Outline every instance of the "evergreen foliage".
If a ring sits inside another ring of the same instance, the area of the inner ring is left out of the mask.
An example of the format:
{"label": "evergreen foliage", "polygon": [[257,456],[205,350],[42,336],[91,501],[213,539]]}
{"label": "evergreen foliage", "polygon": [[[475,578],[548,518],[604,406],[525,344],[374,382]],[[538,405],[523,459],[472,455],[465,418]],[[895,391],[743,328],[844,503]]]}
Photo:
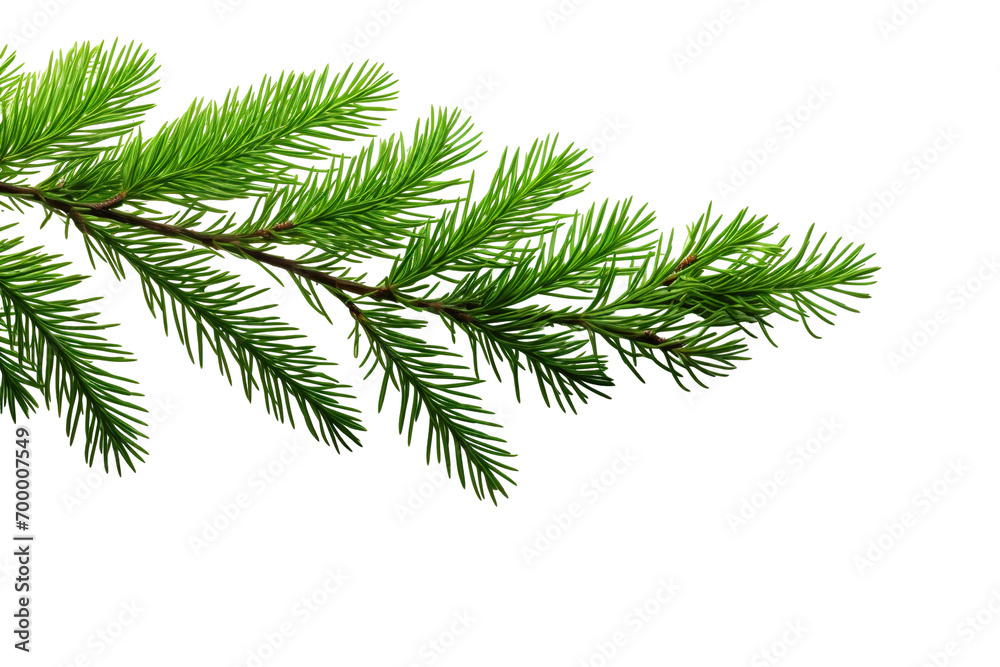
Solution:
{"label": "evergreen foliage", "polygon": [[[762,218],[740,211],[729,223],[707,210],[679,240],[658,233],[652,211],[627,199],[574,210],[566,201],[584,192],[589,171],[587,153],[550,136],[502,155],[481,195],[467,166],[484,158],[472,124],[457,111],[433,110],[408,137],[371,138],[395,96],[392,75],[367,64],[333,76],[328,71],[264,78],[256,89],[229,92],[221,103],[196,100],[182,116],[145,138],[141,122],[157,87],[155,58],[139,46],[81,44],[53,57],[43,72],[24,73],[9,49],[0,50],[0,205],[12,212],[35,209],[79,236],[94,262],[106,262],[120,279],[137,278],[151,313],[197,365],[214,364],[230,383],[236,374],[249,401],[258,395],[275,419],[303,424],[313,436],[339,449],[360,445],[363,427],[349,387],[332,378],[333,369],[296,330],[255,303],[266,292],[215,266],[219,257],[250,262],[294,283],[309,304],[337,326],[350,321],[355,355],[368,373],[382,376],[378,408],[398,392],[398,427],[410,440],[426,438],[426,460],[441,462],[480,497],[506,496],[515,468],[492,415],[476,396],[479,383],[509,375],[519,401],[525,374],[533,375],[544,403],[575,411],[593,396],[607,397],[611,387],[609,351],[640,378],[650,364],[668,372],[682,388],[731,371],[747,354],[747,340],[760,333],[769,340],[775,317],[800,321],[811,334],[864,293],[877,270],[861,247],[808,233],[797,249]],[[85,278],[68,272],[68,262],[24,243],[7,226],[0,228],[0,409],[17,419],[44,404],[64,414],[69,440],[82,439],[87,463],[132,467],[146,455],[134,384],[116,370],[133,357],[106,337],[109,327],[90,311],[99,304],[66,295]],[[422,333],[436,323],[469,346],[430,344]],[[352,156],[340,153],[349,141],[371,139]],[[371,282],[365,275],[381,261],[385,277]],[[236,204],[252,201],[251,214],[237,220]]]}

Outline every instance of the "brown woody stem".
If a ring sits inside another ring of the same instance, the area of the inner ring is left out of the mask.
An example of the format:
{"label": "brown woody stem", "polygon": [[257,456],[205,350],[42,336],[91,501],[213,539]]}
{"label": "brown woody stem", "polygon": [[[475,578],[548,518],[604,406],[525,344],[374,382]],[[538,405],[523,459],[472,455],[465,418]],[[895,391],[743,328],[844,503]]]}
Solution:
{"label": "brown woody stem", "polygon": [[[476,325],[473,316],[465,309],[449,305],[443,302],[402,297],[393,286],[371,286],[331,275],[319,270],[310,268],[292,259],[244,246],[241,242],[250,238],[265,238],[273,231],[283,231],[291,227],[293,223],[280,223],[272,228],[245,235],[225,235],[211,234],[155,221],[116,209],[125,201],[127,194],[123,192],[108,200],[95,204],[67,202],[47,195],[39,189],[0,182],[0,194],[37,202],[46,208],[66,215],[83,233],[87,233],[84,215],[95,218],[144,229],[165,237],[178,238],[215,250],[225,250],[342,292],[383,301],[395,302],[420,310],[435,312],[461,323]],[[661,337],[652,331],[617,331],[607,333],[648,345],[663,346],[672,341]],[[680,262],[673,275],[663,283],[668,286],[677,278],[676,273],[695,261],[695,256],[691,255]],[[354,318],[363,317],[362,311],[350,300],[344,301]],[[578,322],[562,323],[589,329],[589,324],[582,319]],[[673,345],[680,347],[683,343],[674,340]]]}

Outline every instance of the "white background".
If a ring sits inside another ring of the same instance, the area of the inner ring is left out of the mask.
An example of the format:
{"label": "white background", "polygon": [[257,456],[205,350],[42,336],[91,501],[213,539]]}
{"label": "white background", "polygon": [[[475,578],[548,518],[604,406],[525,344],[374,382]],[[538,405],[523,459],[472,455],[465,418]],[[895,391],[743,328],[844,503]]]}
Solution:
{"label": "white background", "polygon": [[[341,455],[274,421],[210,368],[198,370],[146,312],[137,284],[119,285],[102,269],[81,293],[105,294],[104,319],[123,324],[113,334],[141,359],[131,367],[156,418],[149,463],[121,479],[91,473],[53,415],[34,416],[34,651],[29,657],[11,650],[12,558],[3,555],[3,665],[478,665],[767,665],[825,665],[925,665],[995,666],[1000,654],[1000,575],[1000,457],[996,445],[998,280],[992,271],[1000,245],[996,211],[1000,5],[980,0],[894,3],[890,0],[812,3],[781,0],[702,3],[413,0],[346,3],[184,0],[156,4],[108,0],[4,0],[2,31],[30,68],[42,68],[49,52],[82,39],[136,39],[158,53],[162,83],[151,128],[180,113],[195,96],[218,97],[285,69],[343,68],[351,59],[383,61],[399,80],[400,99],[384,131],[407,129],[433,105],[467,106],[490,151],[478,168],[490,173],[500,150],[553,132],[594,150],[592,186],[577,203],[631,196],[652,204],[662,230],[684,229],[712,199],[717,213],[765,212],[797,241],[809,225],[868,244],[882,269],[860,315],[845,314],[816,341],[794,323],[777,327],[779,349],[754,341],[751,360],[706,392],[687,395],[655,371],[643,386],[616,364],[613,400],[592,402],[578,417],[545,409],[531,385],[518,406],[508,383],[485,385],[485,403],[499,413],[519,468],[510,498],[493,507],[451,481],[431,492],[421,446],[406,449],[391,409],[378,416],[374,382],[361,384],[347,348],[347,320],[330,327],[303,306],[294,292],[277,290],[280,315],[300,325],[359,390],[368,432],[363,450]],[[20,232],[82,260],[81,244],[27,215]],[[197,554],[190,539],[199,537],[244,492],[250,504]],[[622,455],[633,461],[601,494],[586,486]],[[801,467],[787,456],[815,438],[819,451]],[[788,475],[771,499],[753,495],[777,473]],[[286,623],[294,632],[275,653],[265,642]],[[385,22],[366,43],[356,40],[375,12]],[[756,514],[733,529],[744,500],[757,502]],[[347,579],[335,593],[321,592],[330,571]],[[680,587],[670,602],[657,602],[662,580]],[[583,508],[567,529],[555,523],[576,502]],[[399,516],[415,493],[429,495],[415,513]],[[766,145],[774,149],[762,166],[744,165]],[[262,487],[257,471],[270,465],[282,472]],[[312,596],[326,602],[305,615],[299,599]],[[11,456],[3,456],[0,480],[12,480]],[[941,492],[932,502],[916,498],[927,487]],[[965,621],[982,610],[980,631]],[[893,529],[909,512],[913,525]],[[859,209],[875,213],[859,225]]]}

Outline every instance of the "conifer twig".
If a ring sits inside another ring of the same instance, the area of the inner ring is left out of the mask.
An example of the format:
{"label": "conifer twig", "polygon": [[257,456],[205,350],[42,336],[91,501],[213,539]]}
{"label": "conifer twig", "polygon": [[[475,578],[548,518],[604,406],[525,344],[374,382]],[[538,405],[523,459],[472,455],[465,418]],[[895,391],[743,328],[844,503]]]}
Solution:
{"label": "conifer twig", "polygon": [[[347,386],[326,374],[331,367],[297,330],[251,302],[265,293],[215,263],[243,259],[295,284],[305,301],[335,325],[326,303],[342,304],[356,353],[367,373],[382,373],[378,409],[383,409],[391,386],[400,396],[398,426],[410,442],[424,428],[428,464],[433,458],[482,498],[506,496],[515,471],[496,422],[475,391],[490,371],[499,380],[506,365],[519,401],[524,371],[533,375],[545,403],[574,412],[593,395],[608,398],[614,385],[609,349],[639,378],[651,362],[681,385],[727,374],[748,354],[747,340],[761,334],[771,342],[774,317],[800,321],[813,336],[815,320],[830,324],[837,311],[856,312],[846,299],[864,297],[876,271],[862,247],[814,237],[811,227],[797,250],[762,218],[741,211],[727,223],[708,209],[678,242],[657,232],[653,212],[629,199],[575,210],[567,202],[584,192],[590,171],[586,153],[551,136],[501,155],[489,180],[460,171],[483,157],[473,125],[457,111],[435,110],[411,134],[370,141],[351,157],[333,150],[377,127],[394,96],[392,77],[378,65],[267,78],[246,93],[231,92],[221,103],[195,101],[182,116],[145,139],[140,120],[156,87],[154,58],[141,48],[82,44],[52,59],[43,73],[23,73],[6,49],[0,51],[0,207],[20,211],[34,208],[78,231],[92,262],[106,262],[120,280],[136,274],[149,309],[199,366],[211,354],[225,379],[238,374],[248,401],[259,395],[277,420],[303,423],[313,436],[339,449],[359,445],[363,427]],[[100,452],[106,466],[142,460],[141,421],[128,381],[107,368],[132,357],[102,337],[106,327],[80,309],[89,302],[62,296],[83,278],[60,273],[66,262],[3,237],[0,229],[0,411],[30,413],[40,397],[65,414],[71,441],[83,424],[88,463]],[[468,341],[469,362],[458,347],[429,343],[422,334],[433,322]],[[251,200],[253,210],[239,221],[235,212],[241,200]]]}

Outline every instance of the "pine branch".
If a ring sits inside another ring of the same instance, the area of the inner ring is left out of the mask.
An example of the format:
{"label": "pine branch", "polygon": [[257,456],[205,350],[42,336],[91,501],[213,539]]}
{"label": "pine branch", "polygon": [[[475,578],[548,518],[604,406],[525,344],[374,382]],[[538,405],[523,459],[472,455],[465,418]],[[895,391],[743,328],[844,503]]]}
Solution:
{"label": "pine branch", "polygon": [[[589,340],[576,337],[569,331],[546,333],[541,329],[528,326],[516,319],[505,321],[497,317],[490,321],[479,320],[460,326],[469,337],[474,359],[478,358],[480,350],[498,379],[502,377],[497,363],[504,360],[511,368],[516,398],[521,401],[519,371],[526,369],[534,375],[545,404],[551,406],[550,395],[564,412],[567,407],[575,413],[574,396],[586,404],[591,394],[611,398],[599,388],[614,387],[614,382],[607,374],[605,359],[597,354],[579,353],[587,348]],[[478,365],[474,371],[479,378]]]}
{"label": "pine branch", "polygon": [[21,238],[0,241],[0,304],[6,317],[7,340],[12,340],[25,367],[35,369],[37,386],[41,387],[47,406],[54,402],[60,414],[65,412],[70,443],[74,442],[82,418],[86,442],[85,458],[91,466],[98,451],[102,454],[105,470],[109,470],[109,457],[113,454],[119,475],[122,460],[134,470],[133,458],[142,461],[146,452],[138,443],[142,421],[133,413],[144,410],[130,402],[131,397],[140,396],[124,387],[135,382],[102,368],[104,364],[132,361],[132,357],[117,345],[106,341],[100,334],[110,326],[96,323],[91,313],[80,312],[81,307],[96,300],[48,300],[52,295],[78,285],[84,278],[80,276],[65,276],[58,272],[69,263],[57,261],[59,257],[39,253],[38,249],[20,250]]}
{"label": "pine branch", "polygon": [[119,50],[116,42],[110,49],[85,43],[50,59],[48,68],[42,72],[17,76],[11,83],[13,90],[1,99],[3,121],[0,125],[0,177],[6,180],[36,173],[38,168],[54,164],[87,160],[103,152],[102,143],[124,135],[137,125],[137,119],[153,105],[136,103],[156,89],[156,82],[150,80],[157,70],[151,55],[134,44]]}
{"label": "pine branch", "polygon": [[[478,159],[479,138],[457,112],[433,111],[406,143],[402,134],[368,144],[352,157],[335,153],[332,146],[367,135],[393,97],[391,77],[377,66],[330,77],[328,72],[268,78],[244,96],[234,91],[220,104],[199,101],[147,140],[136,126],[155,70],[146,52],[82,47],[54,60],[41,75],[22,75],[6,50],[0,51],[0,206],[14,210],[37,208],[80,232],[93,262],[101,258],[123,279],[127,265],[142,283],[148,306],[200,366],[208,350],[229,382],[237,371],[248,399],[263,393],[265,408],[281,421],[299,416],[313,435],[337,447],[359,444],[360,422],[344,387],[323,373],[326,364],[293,328],[250,302],[262,292],[210,263],[222,259],[248,260],[297,286],[306,302],[334,323],[324,304],[332,294],[352,317],[355,352],[369,372],[384,372],[379,408],[384,407],[390,383],[400,394],[399,428],[412,440],[419,418],[427,417],[427,462],[433,455],[480,497],[504,495],[512,472],[508,453],[474,390],[482,382],[481,361],[500,379],[507,364],[518,400],[523,370],[532,373],[546,404],[570,410],[613,387],[609,349],[638,377],[648,362],[668,372],[680,386],[727,374],[745,358],[756,327],[769,339],[775,317],[801,321],[814,336],[811,317],[827,323],[854,298],[864,298],[877,270],[861,246],[813,239],[812,228],[798,250],[744,210],[726,224],[709,210],[692,225],[675,253],[673,234],[655,241],[653,214],[627,200],[574,213],[560,208],[586,187],[587,154],[549,138],[504,156],[483,194],[458,169]],[[78,310],[83,302],[53,297],[81,280],[61,275],[54,257],[17,249],[19,241],[0,241],[0,293],[6,329],[0,331],[0,409],[34,409],[33,391],[66,406],[71,438],[84,414],[89,457],[142,458],[124,380],[103,370],[104,363],[130,358],[97,334],[104,328]],[[454,349],[424,342],[420,334],[432,320],[469,339],[471,366]],[[383,280],[369,280],[365,261],[392,260]],[[254,198],[254,211],[237,224],[231,203]],[[25,178],[44,166],[53,171],[35,185]]]}
{"label": "pine branch", "polygon": [[599,338],[617,352],[622,361],[640,381],[645,382],[638,368],[639,359],[647,359],[669,373],[681,389],[688,390],[684,382],[686,377],[707,389],[702,377],[723,377],[736,368],[736,362],[747,360],[747,347],[743,339],[738,337],[741,329],[723,326],[723,322],[717,319],[707,321],[691,320],[681,312],[668,319],[658,316],[620,316],[582,312],[575,323],[591,334],[593,339]]}
{"label": "pine branch", "polygon": [[584,216],[575,215],[568,229],[557,228],[535,248],[526,253],[526,258],[497,271],[479,270],[466,277],[445,300],[449,302],[471,304],[473,316],[516,304],[537,296],[584,297],[596,290],[611,271],[615,276],[628,275],[630,264],[643,259],[655,247],[654,243],[639,243],[652,233],[653,214],[644,214],[645,206],[634,215],[630,215],[631,201],[617,203],[609,213],[606,200],[598,211],[593,205]]}
{"label": "pine branch", "polygon": [[266,411],[283,423],[287,415],[290,425],[295,426],[293,406],[297,408],[309,432],[316,438],[334,446],[337,452],[342,445],[350,452],[352,443],[361,446],[357,433],[364,430],[355,414],[358,409],[342,406],[339,399],[351,397],[342,391],[346,387],[325,375],[321,369],[331,364],[314,354],[314,347],[296,343],[304,338],[296,329],[267,314],[270,305],[251,307],[245,303],[267,292],[242,285],[236,275],[212,269],[208,264],[212,253],[192,248],[183,248],[142,231],[114,232],[98,225],[88,225],[89,233],[102,248],[118,275],[125,278],[122,260],[133,268],[141,280],[147,305],[154,317],[161,317],[167,336],[172,319],[175,333],[184,345],[192,362],[203,367],[206,348],[217,357],[220,372],[232,383],[231,360],[237,365],[247,399],[251,402],[255,389],[263,393]]}
{"label": "pine branch", "polygon": [[574,150],[571,146],[556,154],[556,139],[549,138],[534,144],[521,160],[520,151],[515,151],[508,166],[506,150],[489,189],[479,203],[467,204],[461,214],[457,208],[445,214],[438,223],[428,223],[421,234],[412,240],[386,279],[386,284],[394,288],[410,286],[428,277],[448,271],[473,271],[478,269],[502,267],[506,261],[524,255],[516,249],[517,242],[550,232],[565,215],[548,211],[555,204],[582,191],[584,187],[576,183],[591,172],[583,167],[588,160],[583,150]]}
{"label": "pine branch", "polygon": [[401,393],[399,428],[402,434],[408,421],[407,439],[412,442],[416,423],[422,414],[427,414],[427,458],[428,464],[434,451],[438,462],[444,461],[449,477],[453,466],[463,487],[467,478],[478,498],[483,498],[487,493],[496,504],[496,492],[508,496],[502,482],[514,483],[507,472],[516,470],[501,461],[513,455],[498,446],[502,439],[485,431],[499,426],[486,420],[492,413],[477,404],[478,398],[467,391],[482,381],[467,375],[468,369],[461,364],[445,363],[441,360],[461,356],[442,347],[429,344],[405,332],[418,330],[426,324],[401,317],[399,306],[376,305],[363,310],[346,298],[342,298],[354,319],[355,356],[359,354],[361,333],[369,340],[370,349],[360,364],[372,363],[369,374],[380,366],[384,374],[379,400],[379,411],[383,407],[389,382]]}
{"label": "pine branch", "polygon": [[[41,389],[36,381],[32,379],[32,375],[37,375],[37,370],[25,359],[19,359],[13,340],[0,332],[0,412],[9,411],[13,422],[17,421],[18,410],[26,417],[37,410],[37,403],[32,393]],[[5,324],[8,320],[8,314],[3,311],[2,316]]]}
{"label": "pine branch", "polygon": [[0,106],[14,92],[15,88],[13,84],[17,79],[20,68],[20,65],[15,63],[16,56],[14,52],[8,53],[8,47],[5,46],[0,49]]}
{"label": "pine branch", "polygon": [[[647,258],[641,269],[624,272],[633,275],[627,288],[615,301],[607,302],[616,272],[605,272],[602,279],[586,287],[599,290],[593,308],[560,313],[544,310],[527,318],[534,326],[557,325],[583,329],[608,343],[641,380],[635,362],[646,357],[671,374],[682,388],[685,374],[704,386],[699,374],[711,377],[725,375],[745,358],[746,344],[732,337],[740,330],[730,326],[741,322],[732,313],[713,313],[679,298],[684,293],[678,286],[680,276],[692,276],[719,271],[718,263],[728,267],[755,266],[754,262],[770,261],[781,253],[785,240],[775,245],[765,242],[774,229],[763,230],[763,218],[746,218],[745,210],[717,234],[721,218],[710,224],[710,210],[691,229],[681,254],[695,250],[680,261],[671,259],[670,245]],[[394,289],[367,285],[311,269],[289,259],[234,244],[226,249],[262,264],[285,270],[294,276],[335,290],[385,301],[393,301],[418,310],[430,311],[463,325],[489,326],[489,318],[469,308],[466,303],[450,303],[447,299],[415,298]],[[217,239],[213,235],[154,222],[112,210],[89,210],[90,214],[214,247]],[[622,224],[628,217],[619,215],[612,227],[638,234],[651,220],[634,217],[629,227]],[[765,328],[767,316],[774,313],[766,302],[753,320]],[[690,315],[709,316],[709,325],[686,320]],[[499,311],[502,316],[519,320],[524,311]],[[565,272],[565,262],[562,269],[548,274],[550,283]],[[579,231],[573,232],[571,244],[580,249]],[[876,270],[862,268],[867,258],[857,263],[868,276]],[[474,307],[476,298],[463,293],[460,300],[471,300]],[[636,315],[634,311],[653,310],[651,314]],[[536,295],[537,289],[526,292],[525,297]],[[710,299],[707,289],[700,298]],[[551,365],[549,372],[557,372],[557,367]],[[536,287],[546,282],[532,281]],[[725,332],[714,329],[729,326]],[[601,378],[593,377],[600,387]],[[573,265],[587,266],[587,261]],[[554,391],[560,388],[549,382]]]}
{"label": "pine branch", "polygon": [[73,172],[56,175],[48,183],[64,182],[62,190],[77,200],[104,199],[126,192],[131,202],[165,202],[191,208],[206,207],[209,200],[223,201],[267,194],[273,186],[296,182],[290,171],[300,166],[298,162],[334,156],[322,141],[344,142],[366,135],[366,131],[382,120],[377,114],[387,110],[382,104],[394,98],[391,76],[378,67],[362,66],[352,77],[350,69],[330,79],[328,68],[320,73],[281,75],[276,81],[265,76],[255,93],[252,88],[243,98],[234,90],[220,103],[195,101],[186,113],[144,142],[140,132],[101,158]]}
{"label": "pine branch", "polygon": [[842,240],[837,238],[827,251],[823,250],[825,234],[812,246],[810,242],[814,229],[811,225],[798,252],[785,247],[787,237],[778,244],[779,250],[762,261],[731,266],[724,270],[714,269],[706,275],[680,280],[675,288],[678,299],[702,312],[723,312],[734,325],[750,322],[759,324],[762,332],[770,339],[764,317],[773,314],[802,323],[810,335],[819,338],[807,321],[814,316],[827,324],[833,324],[832,318],[836,315],[835,308],[851,312],[860,312],[835,296],[840,295],[863,299],[869,296],[853,288],[873,285],[874,268],[867,266],[873,255],[861,257],[863,246],[846,245],[837,252]]}
{"label": "pine branch", "polygon": [[371,287],[346,279],[333,276],[301,264],[295,260],[245,246],[237,241],[228,241],[215,234],[155,220],[106,206],[102,203],[90,203],[70,202],[34,187],[26,187],[0,182],[0,195],[5,195],[23,204],[40,204],[46,211],[46,215],[62,214],[82,231],[86,228],[84,216],[121,224],[123,229],[140,228],[164,237],[181,239],[214,250],[223,250],[258,263],[286,271],[290,274],[328,287],[360,295],[367,295],[379,292],[381,288]]}
{"label": "pine branch", "polygon": [[337,159],[325,174],[313,173],[300,185],[282,188],[265,198],[256,214],[231,234],[219,234],[214,241],[220,244],[236,242],[247,244],[279,240],[283,243],[307,245],[313,249],[299,262],[319,269],[342,263],[345,258],[390,257],[389,252],[401,248],[416,226],[429,220],[423,210],[446,202],[435,195],[464,182],[461,178],[441,177],[475,159],[473,152],[479,144],[478,135],[472,136],[472,125],[468,120],[462,121],[458,112],[439,110],[423,123],[418,124],[408,149],[402,134],[378,143],[374,141],[355,157]]}
{"label": "pine branch", "polygon": [[[776,244],[766,242],[775,229],[763,229],[764,218],[746,218],[745,210],[718,233],[721,217],[710,223],[710,210],[691,228],[683,249],[684,260],[671,259],[671,239],[667,248],[647,257],[641,268],[624,271],[605,270],[600,280],[582,285],[582,291],[598,291],[591,309],[562,312],[529,310],[526,318],[525,311],[500,309],[498,318],[529,322],[533,327],[557,325],[584,329],[590,334],[592,343],[599,337],[611,346],[639,379],[643,379],[635,364],[644,357],[671,373],[682,389],[685,375],[705,387],[698,374],[710,377],[723,376],[735,367],[735,362],[746,359],[744,342],[732,337],[742,331],[752,336],[733,315],[699,307],[698,302],[684,303],[678,283],[680,276],[697,276],[707,270],[711,275],[725,267],[755,266],[779,256],[786,240]],[[427,311],[462,325],[490,326],[490,312],[476,309],[477,300],[485,300],[484,295],[471,296],[467,289],[454,298],[414,297],[393,288],[371,286],[309,268],[293,260],[234,243],[220,244],[226,250],[332,290],[399,303],[413,309]],[[87,214],[218,248],[219,236],[155,222],[130,214],[86,206]],[[583,258],[568,264],[553,259],[545,280],[535,279],[520,301],[544,291],[545,284],[557,285],[559,276],[565,277],[568,266],[588,266],[589,245],[579,243],[582,227],[572,230],[568,246],[584,251]],[[613,210],[611,229],[620,234],[640,234],[652,220],[635,215],[630,221],[625,207],[621,213]],[[628,286],[618,298],[608,303],[614,280],[621,275],[632,275]],[[766,328],[766,317],[775,313],[766,302],[752,320]],[[32,196],[48,206],[64,206],[37,193]],[[710,318],[709,324],[688,320],[691,315]],[[599,224],[604,216],[590,213],[591,225]],[[868,256],[858,264],[868,275],[878,269],[862,267]],[[615,232],[603,239],[616,247]],[[0,183],[0,192],[18,190]],[[548,371],[559,376],[558,367],[550,364]],[[707,289],[700,298],[711,299]],[[598,387],[603,379],[592,376]],[[560,387],[547,383],[556,392]],[[653,311],[641,315],[635,311]]]}

